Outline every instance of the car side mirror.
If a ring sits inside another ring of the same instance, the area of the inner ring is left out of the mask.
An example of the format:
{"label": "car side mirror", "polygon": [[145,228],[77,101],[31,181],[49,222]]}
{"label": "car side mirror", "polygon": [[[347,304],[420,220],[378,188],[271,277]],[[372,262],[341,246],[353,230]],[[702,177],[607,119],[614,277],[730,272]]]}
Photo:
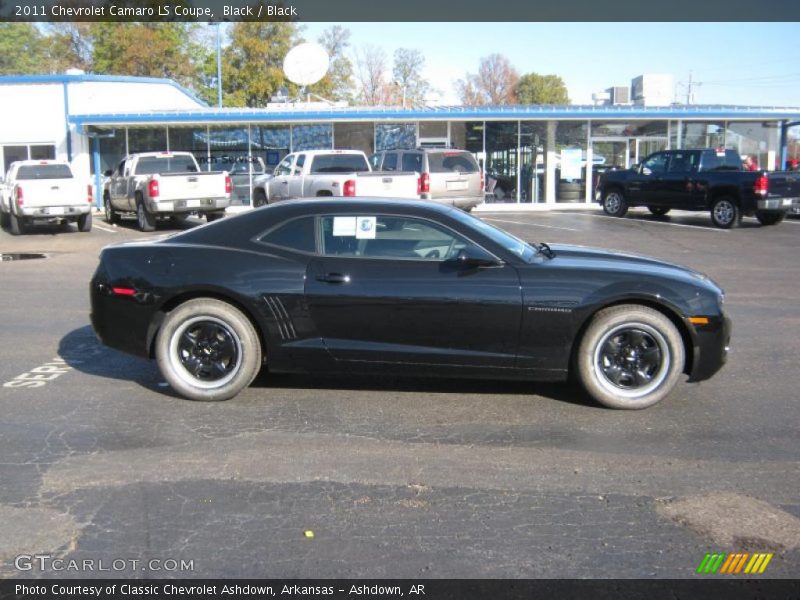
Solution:
{"label": "car side mirror", "polygon": [[107,177],[111,177],[113,174],[113,170],[109,169],[105,171],[104,172],[104,176]]}
{"label": "car side mirror", "polygon": [[640,173],[644,175],[651,175],[652,173],[651,169],[643,166],[641,167],[640,168]]}
{"label": "car side mirror", "polygon": [[641,168],[641,164],[639,163],[635,163],[631,166],[631,170],[638,172],[639,172]]}
{"label": "car side mirror", "polygon": [[497,259],[477,249],[468,247],[460,250],[456,256],[456,261],[462,268],[476,268],[498,266],[501,264]]}

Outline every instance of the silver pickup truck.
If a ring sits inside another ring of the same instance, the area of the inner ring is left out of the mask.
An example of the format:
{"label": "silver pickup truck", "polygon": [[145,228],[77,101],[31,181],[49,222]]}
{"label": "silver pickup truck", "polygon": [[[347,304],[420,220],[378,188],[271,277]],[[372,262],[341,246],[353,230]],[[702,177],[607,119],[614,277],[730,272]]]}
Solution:
{"label": "silver pickup truck", "polygon": [[106,220],[110,223],[117,223],[121,213],[135,213],[141,231],[151,231],[155,229],[156,219],[162,217],[183,218],[194,212],[204,216],[210,222],[224,215],[225,208],[230,205],[231,191],[231,179],[227,172],[201,172],[193,154],[186,152],[154,152],[131,154],[122,160],[115,171],[106,171],[107,180],[104,186],[104,203]]}

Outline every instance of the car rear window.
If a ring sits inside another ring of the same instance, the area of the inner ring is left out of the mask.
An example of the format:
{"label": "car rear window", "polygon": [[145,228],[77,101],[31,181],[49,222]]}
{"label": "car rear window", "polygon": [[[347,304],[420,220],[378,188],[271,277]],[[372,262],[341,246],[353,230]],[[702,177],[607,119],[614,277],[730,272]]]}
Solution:
{"label": "car rear window", "polygon": [[464,152],[442,152],[440,153],[429,153],[428,158],[430,172],[435,173],[453,172],[466,173],[474,173],[479,171],[479,167],[476,160],[471,154]]}
{"label": "car rear window", "polygon": [[135,175],[192,172],[196,172],[197,168],[191,157],[180,157],[173,156],[169,157],[143,157],[138,159],[135,171]]}
{"label": "car rear window", "polygon": [[311,167],[310,173],[340,173],[363,172],[370,170],[367,160],[364,156],[357,154],[332,154],[330,155],[319,155],[314,157]]}
{"label": "car rear window", "polygon": [[44,165],[27,165],[19,167],[16,178],[19,180],[34,180],[57,179],[66,179],[74,177],[68,165],[62,164],[46,164]]}
{"label": "car rear window", "polygon": [[315,237],[315,230],[314,217],[303,217],[288,221],[274,228],[262,236],[259,241],[272,245],[293,250],[304,252],[312,253],[316,250]]}

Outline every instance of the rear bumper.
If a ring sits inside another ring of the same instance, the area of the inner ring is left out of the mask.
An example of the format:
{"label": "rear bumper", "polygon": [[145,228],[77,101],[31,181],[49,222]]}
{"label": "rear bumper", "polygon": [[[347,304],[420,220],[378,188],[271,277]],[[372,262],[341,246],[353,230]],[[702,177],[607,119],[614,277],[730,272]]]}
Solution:
{"label": "rear bumper", "polygon": [[785,210],[795,212],[800,212],[800,198],[769,198],[757,200],[756,204],[757,210]]}
{"label": "rear bumper", "polygon": [[86,204],[67,206],[39,206],[41,207],[26,206],[18,207],[17,210],[20,215],[27,218],[38,219],[73,218],[89,213],[93,210],[94,205],[87,203]]}
{"label": "rear bumper", "polygon": [[430,194],[422,194],[420,199],[436,202],[450,206],[454,206],[463,210],[470,210],[475,207],[484,202],[484,195],[476,196],[454,197],[432,198],[431,199]]}
{"label": "rear bumper", "polygon": [[693,364],[688,381],[697,382],[708,379],[721,369],[727,360],[729,351],[732,326],[731,321],[726,315],[722,314],[718,317],[711,318],[708,325],[695,328],[695,340]]}
{"label": "rear bumper", "polygon": [[158,201],[148,200],[148,208],[152,214],[165,214],[218,211],[223,210],[230,205],[230,198],[226,197],[220,197],[216,198],[183,199],[172,201]]}

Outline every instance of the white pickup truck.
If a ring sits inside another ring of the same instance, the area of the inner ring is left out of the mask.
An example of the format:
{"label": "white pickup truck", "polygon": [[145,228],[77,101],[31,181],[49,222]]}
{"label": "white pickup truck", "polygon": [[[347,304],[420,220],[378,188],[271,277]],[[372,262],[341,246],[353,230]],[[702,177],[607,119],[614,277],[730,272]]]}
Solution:
{"label": "white pickup truck", "polygon": [[91,184],[82,183],[75,178],[68,163],[50,160],[26,160],[12,163],[3,181],[0,196],[0,223],[4,227],[9,227],[11,234],[18,235],[25,233],[27,226],[33,222],[44,221],[76,222],[80,232],[90,232],[92,225],[93,197]]}
{"label": "white pickup truck", "polygon": [[415,172],[372,172],[366,154],[355,150],[315,150],[297,152],[287,155],[277,166],[272,174],[255,178],[253,184],[253,206],[257,207],[265,204],[288,199],[331,196],[360,196],[419,199],[419,174]]}
{"label": "white pickup truck", "polygon": [[140,231],[151,231],[155,229],[156,219],[160,217],[182,218],[192,213],[204,215],[209,222],[223,216],[225,209],[230,205],[231,189],[231,179],[227,172],[201,172],[193,154],[186,152],[153,152],[133,154],[125,157],[114,171],[105,171],[107,180],[104,186],[104,203],[106,220],[110,223],[117,223],[121,213],[135,213]]}

